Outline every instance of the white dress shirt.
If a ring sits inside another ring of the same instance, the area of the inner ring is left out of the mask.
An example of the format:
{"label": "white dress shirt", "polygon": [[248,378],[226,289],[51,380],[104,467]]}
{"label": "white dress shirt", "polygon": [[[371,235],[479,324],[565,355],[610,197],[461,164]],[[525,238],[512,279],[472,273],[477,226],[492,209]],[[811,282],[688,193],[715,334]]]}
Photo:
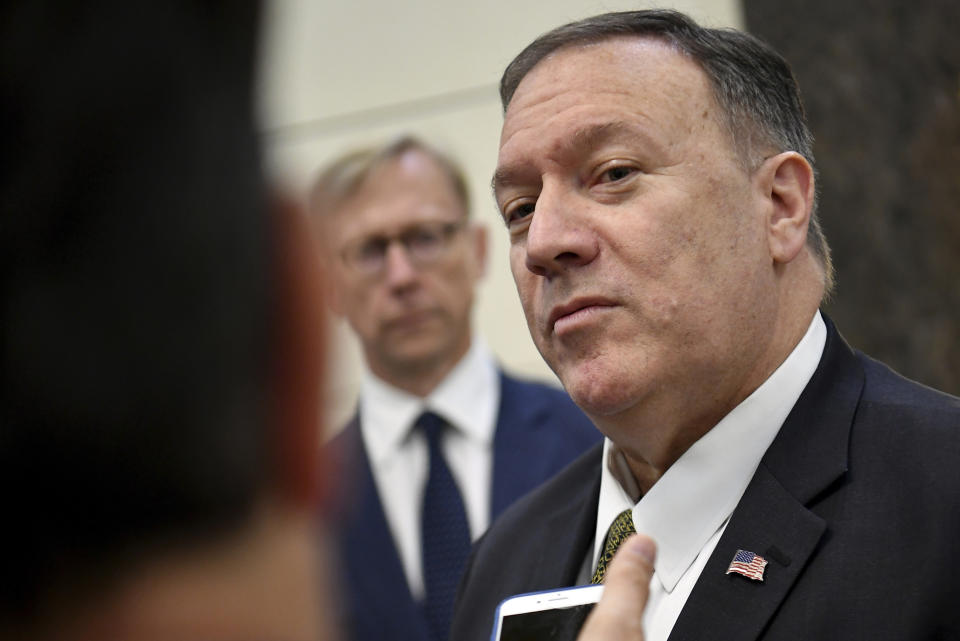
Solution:
{"label": "white dress shirt", "polygon": [[684,605],[762,458],[814,372],[821,358],[826,338],[826,326],[818,311],[804,336],[788,357],[764,383],[686,451],[637,503],[640,493],[621,453],[609,439],[605,441],[599,505],[591,568],[595,567],[609,525],[622,510],[631,508],[636,530],[652,537],[657,542],[658,549],[644,621],[645,641],[666,641]]}
{"label": "white dress shirt", "polygon": [[442,445],[448,465],[462,495],[473,541],[489,526],[493,453],[492,448],[500,397],[500,379],[492,354],[484,342],[475,336],[469,351],[426,399],[413,396],[386,383],[367,372],[362,383],[359,407],[361,432],[382,506],[414,599],[421,600],[425,593],[421,555],[421,507],[429,466],[428,446],[422,432],[411,430],[417,418],[428,409],[442,417],[454,428],[446,432]]}

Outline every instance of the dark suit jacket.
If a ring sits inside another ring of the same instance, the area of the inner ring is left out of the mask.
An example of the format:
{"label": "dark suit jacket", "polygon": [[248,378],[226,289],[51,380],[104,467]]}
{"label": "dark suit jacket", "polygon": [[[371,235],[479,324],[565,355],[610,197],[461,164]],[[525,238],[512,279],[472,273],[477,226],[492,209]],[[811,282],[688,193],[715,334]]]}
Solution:
{"label": "dark suit jacket", "polygon": [[[343,592],[339,595],[347,641],[421,641],[429,637],[419,606],[412,598],[373,479],[368,458],[362,444],[358,420],[355,416],[341,434],[329,444],[353,482],[348,482],[348,501],[336,532]],[[516,499],[538,486],[599,440],[602,436],[563,391],[540,384],[521,381],[501,374],[501,398],[493,446],[493,467],[491,499],[491,521]]]}
{"label": "dark suit jacket", "polygon": [[[960,639],[960,401],[902,378],[882,364],[852,351],[829,321],[825,356],[763,459],[674,626],[670,640],[718,639],[723,641],[861,639],[883,640]],[[508,595],[572,585],[594,535],[602,448],[595,447],[550,482],[509,509],[476,546],[461,586],[451,638],[457,641],[487,641],[497,603]],[[757,552],[769,561],[763,583],[724,573],[738,548]]]}

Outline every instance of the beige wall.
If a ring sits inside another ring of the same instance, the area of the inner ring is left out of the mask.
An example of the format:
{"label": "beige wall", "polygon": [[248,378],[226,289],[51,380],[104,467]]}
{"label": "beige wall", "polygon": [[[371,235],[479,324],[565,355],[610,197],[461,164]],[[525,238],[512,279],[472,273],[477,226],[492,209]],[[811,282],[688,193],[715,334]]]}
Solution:
{"label": "beige wall", "polygon": [[[329,0],[273,0],[267,10],[260,92],[261,112],[270,172],[297,194],[302,194],[316,169],[330,158],[357,145],[380,142],[410,131],[449,151],[463,163],[471,181],[474,217],[489,227],[491,250],[487,276],[478,294],[475,323],[506,368],[522,375],[556,381],[535,350],[525,325],[508,266],[506,233],[497,215],[488,186],[495,163],[501,118],[497,89],[500,73],[513,56],[537,35],[562,23],[606,11],[639,8],[637,2],[555,0],[539,2],[492,0],[485,2],[358,0],[335,2]],[[330,423],[339,424],[352,412],[361,365],[358,347],[344,324],[335,328],[333,339],[336,376],[331,378]],[[739,0],[687,0],[671,5],[712,26],[741,26]]]}

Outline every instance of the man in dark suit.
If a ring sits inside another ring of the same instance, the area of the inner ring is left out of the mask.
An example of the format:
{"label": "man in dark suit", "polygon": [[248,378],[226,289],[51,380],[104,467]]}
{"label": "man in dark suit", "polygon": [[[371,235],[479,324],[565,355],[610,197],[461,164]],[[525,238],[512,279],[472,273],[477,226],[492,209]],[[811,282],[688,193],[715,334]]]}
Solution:
{"label": "man in dark suit", "polygon": [[957,609],[960,517],[960,400],[912,383],[849,347],[817,306],[833,285],[829,252],[816,217],[812,143],[794,79],[782,57],[748,34],[702,28],[683,15],[665,10],[606,14],[559,28],[533,42],[508,66],[501,84],[505,118],[493,187],[512,240],[511,265],[531,333],[543,356],[607,439],[505,514],[476,547],[462,584],[451,638],[461,641],[488,639],[495,604],[508,595],[602,580],[607,562],[624,534],[634,529],[652,536],[658,548],[644,620],[645,639],[940,639],[960,637]]}
{"label": "man in dark suit", "polygon": [[368,372],[362,384],[358,413],[330,446],[340,453],[348,490],[338,533],[344,590],[344,628],[352,641],[446,639],[456,586],[471,544],[507,505],[551,476],[599,440],[600,435],[564,392],[547,386],[519,381],[501,372],[484,343],[473,335],[470,321],[475,286],[483,271],[486,247],[485,230],[469,221],[467,188],[461,172],[448,157],[409,136],[381,148],[355,152],[334,161],[318,178],[310,200],[328,261],[332,307],[347,319],[360,340]]}

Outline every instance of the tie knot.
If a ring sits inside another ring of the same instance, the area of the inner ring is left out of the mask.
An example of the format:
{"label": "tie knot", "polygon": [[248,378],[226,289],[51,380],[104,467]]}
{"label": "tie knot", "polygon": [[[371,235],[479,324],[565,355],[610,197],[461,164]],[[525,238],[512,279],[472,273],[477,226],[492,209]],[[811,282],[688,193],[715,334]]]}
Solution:
{"label": "tie knot", "polygon": [[441,437],[448,424],[442,417],[430,411],[426,411],[416,420],[416,426],[422,430],[428,441],[428,443],[431,447],[438,445]]}
{"label": "tie knot", "polygon": [[605,577],[607,567],[614,557],[620,545],[627,537],[636,532],[635,526],[632,517],[632,509],[626,509],[619,514],[610,525],[604,545],[595,571],[591,582],[595,584],[602,583]]}
{"label": "tie knot", "polygon": [[632,517],[632,508],[626,509],[619,513],[610,526],[608,536],[620,542],[628,536],[636,532],[634,523]]}

